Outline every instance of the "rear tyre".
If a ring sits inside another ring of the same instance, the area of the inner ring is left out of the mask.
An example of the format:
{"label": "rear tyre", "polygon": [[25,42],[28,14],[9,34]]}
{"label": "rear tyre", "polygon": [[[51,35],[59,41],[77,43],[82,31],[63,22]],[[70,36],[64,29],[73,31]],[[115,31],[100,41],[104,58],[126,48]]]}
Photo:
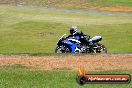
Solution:
{"label": "rear tyre", "polygon": [[94,54],[95,53],[103,53],[101,54],[107,53],[107,48],[102,44],[98,43],[97,42],[96,47],[99,47],[97,48],[92,50]]}
{"label": "rear tyre", "polygon": [[71,51],[68,47],[64,46],[57,46],[55,49],[55,53],[59,53],[57,54],[64,53],[71,53]]}
{"label": "rear tyre", "polygon": [[96,52],[99,53],[107,53],[107,48],[102,44],[98,44],[100,47],[98,51]]}
{"label": "rear tyre", "polygon": [[103,44],[101,48],[101,53],[107,53],[107,49]]}

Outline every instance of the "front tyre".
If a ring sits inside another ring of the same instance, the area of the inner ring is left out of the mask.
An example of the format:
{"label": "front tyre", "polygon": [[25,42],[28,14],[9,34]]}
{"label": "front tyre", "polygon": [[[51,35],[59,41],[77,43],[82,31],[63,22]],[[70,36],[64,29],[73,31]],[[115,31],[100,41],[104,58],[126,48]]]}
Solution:
{"label": "front tyre", "polygon": [[55,49],[55,53],[59,53],[57,54],[64,53],[71,53],[70,49],[68,47],[64,46],[57,46]]}

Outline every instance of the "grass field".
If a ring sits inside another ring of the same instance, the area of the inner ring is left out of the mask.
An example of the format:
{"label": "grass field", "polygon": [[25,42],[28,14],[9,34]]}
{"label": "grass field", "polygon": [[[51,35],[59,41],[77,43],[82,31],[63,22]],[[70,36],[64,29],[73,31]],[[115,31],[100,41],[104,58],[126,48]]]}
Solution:
{"label": "grass field", "polygon": [[25,53],[34,54],[45,53],[43,54],[50,53],[54,53],[54,50],[56,46],[56,43],[60,36],[65,33],[69,34],[69,30],[70,26],[75,25],[83,32],[92,36],[99,35],[103,36],[103,40],[102,43],[104,43],[110,52],[131,52],[132,50],[132,30],[131,32],[132,24],[132,17],[130,16],[118,16],[110,15],[90,14],[72,13],[68,13],[61,11],[49,11],[47,10],[29,9],[18,8],[14,7],[0,6],[0,43],[0,53],[3,54],[16,54]]}
{"label": "grass field", "polygon": [[[55,47],[56,47],[56,43],[60,36],[65,33],[69,34],[69,29],[72,25],[76,25],[81,30],[85,33],[90,35],[92,37],[96,35],[100,35],[104,37],[102,43],[105,44],[109,52],[114,53],[123,53],[132,52],[132,16],[113,15],[93,14],[73,13],[63,12],[65,11],[44,10],[29,8],[31,9],[23,8],[18,8],[10,6],[4,6],[0,5],[0,54],[26,54],[41,55],[39,54],[46,55],[53,55]],[[77,84],[75,79],[78,73],[77,71],[73,70],[70,71],[63,68],[62,70],[53,70],[49,71],[41,70],[23,66],[19,64],[20,60],[14,60],[14,64],[18,61],[17,65],[9,66],[4,66],[0,66],[0,88],[71,88],[69,87],[75,88],[79,88],[83,87]],[[39,3],[43,0],[39,0],[31,2],[31,0],[27,0],[22,4],[28,5],[41,6],[52,7],[56,7],[61,8],[64,3],[67,2],[66,5],[73,2],[72,6],[64,7],[70,9],[80,9],[80,7],[74,7],[74,6],[88,5],[113,6],[132,6],[132,1],[130,0],[91,0],[82,0],[80,5],[80,0],[48,0],[49,2],[46,2],[47,0],[42,1],[45,3]],[[88,64],[86,62],[87,58],[90,59],[90,58],[86,57],[85,56],[86,60],[81,60],[83,65],[84,61],[85,63],[90,66],[99,64],[98,61],[101,61],[98,69],[101,69],[101,66],[107,65],[110,66],[116,63],[113,61],[117,61],[116,65],[120,70],[116,70],[92,72],[87,73],[102,74],[128,74],[132,75],[132,70],[122,70],[120,68],[123,68],[124,63],[121,63],[118,56],[117,57],[112,59],[113,63],[109,65],[109,59],[101,60],[97,59],[97,61],[92,63]],[[85,88],[124,88],[131,88],[132,82],[129,84],[90,84],[82,86]],[[32,57],[26,57],[29,59],[28,63],[26,59],[24,60],[18,56],[21,61],[23,61],[29,65],[34,64],[39,67],[41,65],[37,63],[45,64],[46,60],[38,61],[41,59],[37,58],[36,62]],[[131,56],[128,55],[127,60],[124,59],[127,58],[123,56],[121,61],[125,61],[127,66],[131,67],[130,61],[131,63]],[[46,63],[52,67],[53,62],[62,64],[58,58],[48,62],[49,58],[44,57],[48,59]],[[10,61],[1,60],[1,65],[6,62],[7,62],[7,65],[12,62],[13,63],[12,59],[17,56],[10,57]],[[72,66],[69,62],[71,62],[74,60],[69,60],[68,64]],[[7,60],[5,57],[9,57],[5,55],[3,56]],[[74,1],[78,1],[75,4]],[[94,55],[90,57],[96,57]],[[102,58],[106,58],[103,55]],[[132,13],[130,12],[125,14]],[[82,58],[81,56],[78,58]],[[76,58],[73,59],[76,60]]]}
{"label": "grass field", "polygon": [[74,9],[72,8],[76,9],[74,8],[78,9],[83,7],[84,6],[88,6],[86,5],[91,6],[132,6],[132,1],[130,0],[33,0],[35,1],[29,0],[23,0],[23,2],[19,1],[22,3],[20,4],[26,5],[41,6],[48,7],[52,7],[59,8],[57,7],[62,8],[69,8]]}
{"label": "grass field", "polygon": [[[117,88],[131,88],[132,84],[132,83],[128,84],[89,84],[82,86],[81,86],[77,84],[75,79],[78,73],[77,71],[69,71],[57,70],[49,71],[33,70],[32,68],[32,70],[20,65],[13,65],[15,66],[11,66],[1,67],[0,70],[0,87],[3,88],[70,88],[68,87],[77,88],[98,88]],[[129,71],[125,70],[112,70],[114,71],[109,71],[93,72],[87,72],[90,74],[103,74],[101,73],[110,74],[128,74],[128,73],[132,75],[132,71],[130,69]]]}
{"label": "grass field", "polygon": [[93,9],[99,10],[114,11],[128,11],[132,12],[132,1],[130,0],[0,0],[0,4],[12,5],[16,5],[31,6],[38,6],[51,8],[72,9],[86,9],[84,10]]}

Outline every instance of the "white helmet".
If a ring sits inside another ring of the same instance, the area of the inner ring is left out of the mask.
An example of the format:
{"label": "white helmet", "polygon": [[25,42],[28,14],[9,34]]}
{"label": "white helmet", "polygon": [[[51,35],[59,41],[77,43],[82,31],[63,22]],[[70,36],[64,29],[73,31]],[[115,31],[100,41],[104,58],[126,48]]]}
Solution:
{"label": "white helmet", "polygon": [[76,26],[72,26],[70,29],[70,34],[72,34],[78,31],[77,27]]}

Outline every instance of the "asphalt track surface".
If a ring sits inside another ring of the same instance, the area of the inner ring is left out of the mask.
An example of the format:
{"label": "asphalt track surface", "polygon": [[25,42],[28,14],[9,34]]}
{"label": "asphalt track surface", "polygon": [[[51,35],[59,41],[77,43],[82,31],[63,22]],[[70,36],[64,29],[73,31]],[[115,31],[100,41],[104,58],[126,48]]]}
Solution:
{"label": "asphalt track surface", "polygon": [[117,12],[105,11],[91,10],[70,10],[64,9],[50,8],[43,7],[33,6],[16,6],[16,8],[29,8],[43,10],[55,11],[59,11],[71,13],[75,13],[88,14],[96,14],[107,15],[120,16],[132,16],[132,13],[124,12]]}

